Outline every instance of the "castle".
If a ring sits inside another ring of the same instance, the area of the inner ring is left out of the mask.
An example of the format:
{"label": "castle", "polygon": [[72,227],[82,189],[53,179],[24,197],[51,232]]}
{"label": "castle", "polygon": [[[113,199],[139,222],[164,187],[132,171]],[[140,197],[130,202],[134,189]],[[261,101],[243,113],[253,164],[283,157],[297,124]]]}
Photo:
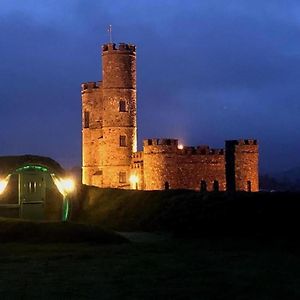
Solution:
{"label": "castle", "polygon": [[149,190],[176,189],[180,188],[207,191],[259,191],[258,174],[258,142],[252,139],[225,141],[225,149],[211,149],[207,146],[189,147],[178,145],[178,139],[146,139],[143,143],[143,151],[137,151],[136,93],[136,45],[122,43],[118,45],[111,43],[102,45],[102,81],[83,83],[81,87],[82,105],[82,178],[83,184],[103,187]]}

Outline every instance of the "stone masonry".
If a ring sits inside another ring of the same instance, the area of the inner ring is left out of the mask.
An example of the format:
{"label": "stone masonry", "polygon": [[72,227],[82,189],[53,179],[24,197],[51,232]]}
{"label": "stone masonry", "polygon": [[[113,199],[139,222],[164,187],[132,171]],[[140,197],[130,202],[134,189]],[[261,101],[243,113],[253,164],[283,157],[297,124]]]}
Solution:
{"label": "stone masonry", "polygon": [[226,141],[224,149],[211,149],[205,145],[194,147],[178,147],[178,139],[145,139],[143,145],[143,151],[137,151],[136,100],[136,49],[134,45],[122,43],[117,46],[112,43],[102,45],[102,81],[82,83],[82,158],[83,184],[105,187],[148,190],[177,189],[190,189],[206,191],[259,191],[258,174],[258,141],[250,139]]}

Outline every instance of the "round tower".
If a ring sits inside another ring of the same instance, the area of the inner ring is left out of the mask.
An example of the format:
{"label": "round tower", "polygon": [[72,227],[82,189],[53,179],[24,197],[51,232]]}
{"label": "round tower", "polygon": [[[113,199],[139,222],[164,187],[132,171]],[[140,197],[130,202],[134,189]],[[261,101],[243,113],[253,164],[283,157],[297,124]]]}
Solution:
{"label": "round tower", "polygon": [[180,186],[178,179],[181,179],[178,172],[179,170],[177,161],[178,147],[178,139],[148,139],[143,142],[144,150],[143,162],[144,170],[144,190],[158,190],[179,188]]}
{"label": "round tower", "polygon": [[259,159],[258,154],[258,144],[257,140],[251,139],[247,139],[243,140],[234,140],[226,141],[226,149],[225,153],[226,165],[226,183],[228,191],[242,191],[255,192],[259,191],[259,176],[258,163]]}
{"label": "round tower", "polygon": [[137,144],[136,109],[136,49],[134,45],[122,43],[117,46],[112,43],[102,45],[102,69],[103,115],[102,131],[103,135],[102,149],[101,149],[103,161],[103,187],[109,187],[130,188],[129,175],[132,153],[136,152]]}
{"label": "round tower", "polygon": [[91,185],[101,186],[101,176],[98,175],[101,169],[101,158],[100,151],[102,131],[102,125],[103,113],[101,89],[101,82],[89,82],[81,84],[82,110],[82,181],[84,184]]}

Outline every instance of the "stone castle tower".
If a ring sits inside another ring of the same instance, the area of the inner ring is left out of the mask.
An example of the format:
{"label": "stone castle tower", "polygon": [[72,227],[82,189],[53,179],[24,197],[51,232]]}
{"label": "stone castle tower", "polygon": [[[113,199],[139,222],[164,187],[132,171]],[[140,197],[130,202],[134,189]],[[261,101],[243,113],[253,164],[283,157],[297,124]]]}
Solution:
{"label": "stone castle tower", "polygon": [[174,189],[190,189],[206,191],[259,191],[258,160],[258,142],[254,139],[243,139],[226,141],[224,149],[212,149],[205,145],[200,145],[196,147],[179,147],[177,139],[167,138],[155,138],[143,140],[143,151],[137,152],[136,97],[136,49],[134,45],[122,43],[117,46],[112,43],[102,45],[102,81],[83,83],[81,92],[82,96],[82,161],[83,184],[105,187],[131,189],[151,190]]}
{"label": "stone castle tower", "polygon": [[129,188],[129,176],[132,152],[136,152],[137,144],[136,109],[136,49],[134,45],[122,43],[117,46],[112,43],[102,45],[102,81],[82,83],[82,131],[83,153],[83,184],[92,185],[103,187]]}

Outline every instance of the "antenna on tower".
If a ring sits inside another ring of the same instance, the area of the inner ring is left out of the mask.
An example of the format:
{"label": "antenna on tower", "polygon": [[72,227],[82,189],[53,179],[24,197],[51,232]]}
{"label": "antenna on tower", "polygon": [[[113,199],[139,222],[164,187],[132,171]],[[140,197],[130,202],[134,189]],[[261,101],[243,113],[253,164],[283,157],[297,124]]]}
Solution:
{"label": "antenna on tower", "polygon": [[112,25],[109,25],[108,31],[109,35],[109,40],[111,44],[112,42]]}

